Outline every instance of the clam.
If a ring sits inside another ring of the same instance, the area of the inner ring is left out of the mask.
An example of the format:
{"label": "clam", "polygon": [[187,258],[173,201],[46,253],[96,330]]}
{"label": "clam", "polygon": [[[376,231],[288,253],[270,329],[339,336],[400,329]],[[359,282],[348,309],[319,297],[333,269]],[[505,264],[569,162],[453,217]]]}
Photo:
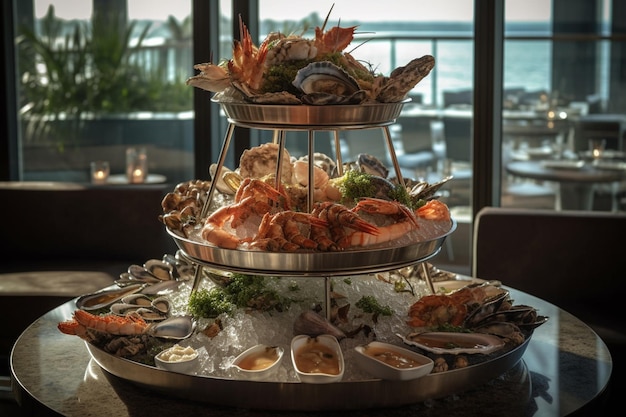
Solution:
{"label": "clam", "polygon": [[148,322],[159,321],[164,320],[167,316],[162,314],[154,309],[143,307],[133,304],[120,303],[114,303],[110,308],[111,313],[120,316],[125,316],[131,313],[139,316],[143,319]]}
{"label": "clam", "polygon": [[477,307],[471,312],[465,320],[464,326],[468,328],[472,328],[483,321],[487,317],[495,313],[500,307],[504,301],[508,299],[509,295],[508,291],[501,288],[499,292],[495,292],[490,295]]}
{"label": "clam", "polygon": [[120,316],[124,316],[128,314],[129,313],[137,311],[140,307],[136,305],[120,302],[119,303],[115,303],[110,306],[110,311],[114,314]]}
{"label": "clam", "polygon": [[433,183],[429,183],[426,181],[420,181],[414,184],[408,185],[411,187],[409,193],[410,197],[414,200],[427,200],[431,199],[436,198],[436,192],[444,185],[454,177],[448,176],[437,182]]}
{"label": "clam", "polygon": [[135,293],[124,297],[121,299],[122,303],[139,307],[150,307],[152,303],[152,299],[144,294],[139,294]]}
{"label": "clam", "polygon": [[169,298],[161,296],[151,301],[151,307],[158,312],[164,315],[165,315],[169,314],[171,307],[171,303],[169,299]]}
{"label": "clam", "polygon": [[164,281],[173,279],[172,275],[173,271],[173,266],[165,261],[158,259],[151,259],[145,262],[144,267],[147,271],[159,280]]}
{"label": "clam", "polygon": [[76,304],[77,308],[84,310],[96,310],[107,307],[116,302],[121,300],[124,296],[138,292],[144,287],[144,284],[136,283],[120,288],[99,291],[95,293],[87,294],[82,296],[77,299]]}
{"label": "clam", "polygon": [[161,295],[169,293],[173,291],[182,284],[183,281],[171,280],[169,281],[164,281],[146,286],[141,292],[142,294],[151,295]]}
{"label": "clam", "polygon": [[371,155],[363,153],[357,154],[357,165],[361,171],[377,176],[384,178],[388,178],[389,170],[381,160]]}
{"label": "clam", "polygon": [[345,333],[320,315],[310,310],[304,312],[298,317],[294,323],[294,334],[299,335],[307,335],[313,337],[324,334],[329,334],[340,340],[346,337]]}
{"label": "clam", "polygon": [[[135,264],[129,266],[128,271],[127,270],[128,275],[123,276],[132,280],[139,281],[147,283],[156,283],[161,281],[143,266]],[[122,277],[122,274],[119,276]]]}
{"label": "clam", "polygon": [[147,308],[141,307],[136,309],[135,313],[148,322],[161,321],[166,319],[168,316],[152,308]]}
{"label": "clam", "polygon": [[473,329],[475,332],[480,333],[497,336],[510,341],[515,345],[519,345],[523,343],[525,339],[525,337],[518,326],[509,322],[489,322]]}
{"label": "clam", "polygon": [[156,337],[168,339],[176,339],[180,340],[191,336],[196,327],[196,323],[191,316],[186,315],[182,316],[174,316],[167,318],[161,322],[155,323],[148,329],[148,333]]}
{"label": "clam", "polygon": [[313,62],[298,71],[295,78],[292,83],[295,87],[303,93],[301,99],[303,103],[313,105],[346,104],[356,104],[360,103],[366,99],[367,93],[361,89],[357,81],[344,70],[336,65],[328,61],[323,61],[319,62]]}

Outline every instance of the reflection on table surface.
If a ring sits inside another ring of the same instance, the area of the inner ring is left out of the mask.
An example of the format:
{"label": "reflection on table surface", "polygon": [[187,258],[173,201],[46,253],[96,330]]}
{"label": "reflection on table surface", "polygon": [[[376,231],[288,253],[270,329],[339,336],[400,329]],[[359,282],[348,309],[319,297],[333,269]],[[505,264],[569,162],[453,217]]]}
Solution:
{"label": "reflection on table surface", "polygon": [[[591,401],[605,389],[612,369],[612,361],[606,346],[596,334],[577,318],[549,303],[511,288],[511,297],[519,304],[531,305],[550,320],[536,330],[521,361],[498,378],[465,392],[418,404],[390,409],[326,412],[326,416],[407,416],[411,415],[448,416],[465,416],[482,414],[486,410],[497,415],[536,416],[563,416],[572,413]],[[139,387],[105,372],[92,360],[82,340],[62,334],[56,328],[58,322],[69,317],[74,309],[74,302],[69,302],[48,313],[33,323],[22,335],[15,345],[11,358],[12,372],[18,398],[25,408],[41,411],[48,408],[67,416],[89,416],[186,415],[201,415],[218,416],[235,415],[274,416],[276,412],[268,411],[233,410],[227,407],[179,399]],[[281,413],[281,415],[314,416],[319,412],[303,413]],[[211,393],[207,393],[206,401],[211,401]]]}

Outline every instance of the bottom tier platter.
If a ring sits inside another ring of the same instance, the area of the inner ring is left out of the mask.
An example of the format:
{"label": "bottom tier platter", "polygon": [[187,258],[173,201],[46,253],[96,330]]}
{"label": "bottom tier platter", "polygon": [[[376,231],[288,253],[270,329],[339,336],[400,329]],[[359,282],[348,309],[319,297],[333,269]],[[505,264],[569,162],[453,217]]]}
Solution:
{"label": "bottom tier platter", "polygon": [[152,390],[185,399],[241,408],[288,411],[333,410],[351,410],[402,406],[442,397],[477,387],[499,376],[515,366],[522,357],[530,341],[530,337],[522,344],[498,357],[476,365],[439,373],[433,373],[418,379],[407,381],[391,381],[375,379],[324,384],[313,384],[290,382],[262,382],[226,379],[175,373],[144,365],[111,355],[86,342],[89,352],[98,365],[111,374]]}

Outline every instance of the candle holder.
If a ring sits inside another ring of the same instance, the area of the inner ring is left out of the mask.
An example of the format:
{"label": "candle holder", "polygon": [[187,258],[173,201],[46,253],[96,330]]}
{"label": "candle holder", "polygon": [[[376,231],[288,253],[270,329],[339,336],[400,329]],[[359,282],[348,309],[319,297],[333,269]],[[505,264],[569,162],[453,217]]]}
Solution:
{"label": "candle holder", "polygon": [[591,155],[594,160],[598,160],[602,158],[606,145],[606,140],[604,139],[590,139],[589,142],[589,150],[591,151]]}
{"label": "candle holder", "polygon": [[128,182],[132,184],[140,183],[144,183],[147,177],[148,169],[147,154],[145,148],[136,148],[132,147],[126,149],[126,174]]}
{"label": "candle holder", "polygon": [[108,161],[92,161],[90,164],[91,183],[101,185],[106,183],[108,179],[110,172],[110,167]]}

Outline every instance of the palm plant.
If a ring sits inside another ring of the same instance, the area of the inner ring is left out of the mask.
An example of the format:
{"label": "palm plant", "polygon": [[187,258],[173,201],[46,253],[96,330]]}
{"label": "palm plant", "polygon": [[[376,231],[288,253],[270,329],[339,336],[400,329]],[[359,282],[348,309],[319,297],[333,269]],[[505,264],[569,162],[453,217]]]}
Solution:
{"label": "palm plant", "polygon": [[95,13],[90,27],[86,23],[75,22],[68,32],[62,20],[55,18],[54,9],[51,5],[41,23],[41,35],[37,35],[32,28],[22,28],[18,44],[20,55],[21,92],[20,103],[26,141],[33,142],[53,140],[61,150],[70,143],[77,143],[86,116],[126,113],[136,111],[164,111],[163,103],[179,103],[174,106],[191,106],[192,92],[184,85],[184,78],[174,83],[165,83],[162,68],[147,69],[138,58],[138,53],[151,27],[147,24],[141,31],[135,44],[131,46],[131,38],[137,23],[133,22],[124,28],[115,20],[107,20]]}

